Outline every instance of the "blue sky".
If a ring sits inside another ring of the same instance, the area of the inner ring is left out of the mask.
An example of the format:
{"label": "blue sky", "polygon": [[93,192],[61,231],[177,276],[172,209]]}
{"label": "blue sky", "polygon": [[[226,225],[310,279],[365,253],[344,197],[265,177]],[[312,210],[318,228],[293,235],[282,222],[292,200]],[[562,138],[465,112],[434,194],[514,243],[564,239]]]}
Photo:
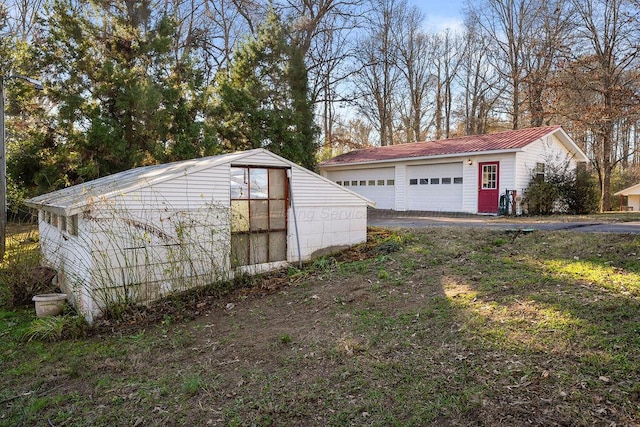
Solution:
{"label": "blue sky", "polygon": [[460,29],[462,26],[462,10],[466,0],[414,0],[413,3],[420,7],[425,14],[426,29],[430,31],[437,32],[442,31],[448,28],[452,30]]}

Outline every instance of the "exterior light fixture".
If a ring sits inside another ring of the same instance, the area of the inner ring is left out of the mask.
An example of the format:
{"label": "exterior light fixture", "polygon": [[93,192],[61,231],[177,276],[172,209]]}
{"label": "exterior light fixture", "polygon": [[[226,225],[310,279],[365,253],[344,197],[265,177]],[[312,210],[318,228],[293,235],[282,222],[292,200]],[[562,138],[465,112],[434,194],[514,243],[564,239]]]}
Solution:
{"label": "exterior light fixture", "polygon": [[5,77],[0,74],[0,158],[0,210],[0,262],[4,259],[6,248],[7,205],[6,176],[6,144],[5,121],[5,106],[4,85],[5,81],[16,79],[25,81],[38,90],[43,90],[44,86],[40,81],[32,78],[20,75],[12,75]]}
{"label": "exterior light fixture", "polygon": [[470,167],[473,163],[473,162],[471,158],[470,157],[467,161],[467,163]]}

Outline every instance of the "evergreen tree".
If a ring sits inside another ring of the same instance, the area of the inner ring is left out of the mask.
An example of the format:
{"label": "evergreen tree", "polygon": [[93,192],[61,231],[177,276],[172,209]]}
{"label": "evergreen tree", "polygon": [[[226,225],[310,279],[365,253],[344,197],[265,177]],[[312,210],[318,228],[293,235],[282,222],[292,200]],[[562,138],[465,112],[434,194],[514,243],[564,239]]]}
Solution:
{"label": "evergreen tree", "polygon": [[118,0],[114,1],[96,0],[89,3],[70,0],[54,0],[48,13],[49,34],[41,49],[41,65],[47,78],[48,93],[57,105],[57,127],[70,161],[65,172],[69,182],[91,179],[142,165],[194,157],[215,153],[217,146],[203,114],[207,100],[204,79],[188,55],[176,59],[174,42],[175,22],[164,14],[154,15],[151,1]]}
{"label": "evergreen tree", "polygon": [[[33,194],[37,188],[36,179],[39,165],[46,159],[50,159],[46,152],[45,136],[49,131],[49,116],[43,106],[41,92],[15,76],[39,77],[38,71],[34,67],[30,46],[33,41],[25,34],[19,37],[12,25],[12,20],[5,5],[0,5],[0,75],[4,77],[6,146],[7,162],[6,160],[7,172],[6,180],[7,186],[7,205],[10,217],[18,214],[24,198]],[[53,180],[58,179],[54,170],[49,176]]]}
{"label": "evergreen tree", "polygon": [[272,10],[255,35],[239,46],[228,70],[222,71],[218,76],[216,89],[217,101],[212,113],[218,124],[218,134],[226,150],[231,151],[262,147],[310,169],[316,166],[315,154],[317,149],[315,138],[317,129],[313,121],[313,108],[309,96],[307,73],[302,52],[291,40],[287,29]]}

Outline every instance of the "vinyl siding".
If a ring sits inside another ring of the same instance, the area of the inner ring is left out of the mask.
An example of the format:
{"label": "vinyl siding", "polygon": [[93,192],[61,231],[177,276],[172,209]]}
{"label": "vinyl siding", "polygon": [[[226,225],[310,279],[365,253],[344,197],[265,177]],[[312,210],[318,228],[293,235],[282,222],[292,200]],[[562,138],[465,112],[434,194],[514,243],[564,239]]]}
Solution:
{"label": "vinyl siding", "polygon": [[202,170],[130,192],[115,196],[111,199],[111,203],[115,203],[122,207],[139,211],[159,209],[184,209],[199,208],[207,204],[214,203],[229,206],[229,166],[225,164]]}
{"label": "vinyl siding", "polygon": [[551,165],[559,167],[570,161],[570,169],[575,168],[576,163],[571,154],[560,142],[554,135],[549,135],[534,142],[526,147],[523,151],[516,154],[517,160],[516,181],[515,185],[519,193],[525,191],[528,186],[537,163],[545,163],[547,170]]}
{"label": "vinyl siding", "polygon": [[70,300],[81,311],[90,311],[92,307],[90,283],[91,273],[93,266],[90,250],[91,244],[91,237],[87,232],[86,221],[82,215],[78,215],[78,235],[72,235],[51,224],[45,222],[40,214],[39,226],[40,244],[44,263],[57,271],[58,285],[64,293],[68,294]]}

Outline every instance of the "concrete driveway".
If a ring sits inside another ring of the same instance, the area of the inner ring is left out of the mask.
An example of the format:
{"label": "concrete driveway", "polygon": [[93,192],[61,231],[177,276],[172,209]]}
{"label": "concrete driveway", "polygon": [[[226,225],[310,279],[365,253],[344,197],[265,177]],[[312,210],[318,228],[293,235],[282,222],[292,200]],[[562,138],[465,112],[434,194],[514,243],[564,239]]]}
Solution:
{"label": "concrete driveway", "polygon": [[411,213],[370,210],[368,216],[368,226],[403,228],[415,228],[449,226],[464,227],[476,227],[498,229],[529,229],[557,231],[562,230],[569,230],[583,232],[624,233],[640,234],[640,222],[609,222],[557,221],[515,219],[510,222],[508,218],[502,217],[455,214],[448,215],[437,213]]}

